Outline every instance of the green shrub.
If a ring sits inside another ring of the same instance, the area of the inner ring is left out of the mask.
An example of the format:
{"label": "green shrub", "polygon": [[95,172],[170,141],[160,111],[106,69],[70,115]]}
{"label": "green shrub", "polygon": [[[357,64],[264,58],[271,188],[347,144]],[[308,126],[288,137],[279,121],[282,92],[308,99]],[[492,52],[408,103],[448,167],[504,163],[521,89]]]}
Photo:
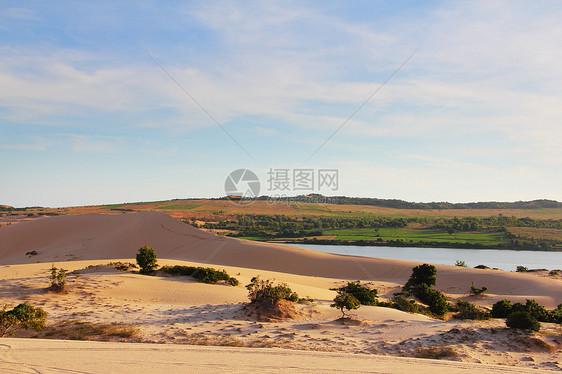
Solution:
{"label": "green shrub", "polygon": [[488,266],[484,265],[478,265],[473,268],[480,269],[490,269]]}
{"label": "green shrub", "polygon": [[448,303],[444,295],[440,291],[431,289],[427,284],[423,284],[415,287],[412,291],[413,295],[428,305],[430,312],[438,316],[444,316],[448,311]]}
{"label": "green shrub", "polygon": [[506,320],[506,325],[511,328],[521,329],[535,331],[539,331],[541,326],[539,321],[528,312],[524,311],[512,312],[514,313],[509,314]]}
{"label": "green shrub", "polygon": [[251,283],[245,286],[249,292],[249,297],[252,303],[261,303],[274,304],[280,300],[286,300],[296,302],[299,300],[298,294],[294,292],[284,283],[274,285],[271,280],[263,280],[258,277],[251,278]]}
{"label": "green shrub", "polygon": [[495,303],[492,307],[492,311],[491,313],[492,317],[497,318],[506,318],[512,311],[512,306],[511,301],[507,300],[506,298]]}
{"label": "green shrub", "polygon": [[345,315],[344,309],[351,310],[359,308],[361,304],[359,300],[354,296],[350,294],[346,293],[339,293],[334,299],[334,303],[330,305],[330,306],[341,310],[342,314],[343,319]]}
{"label": "green shrub", "polygon": [[534,299],[527,299],[526,302],[525,306],[525,310],[529,312],[534,318],[541,322],[550,322],[551,320],[551,312],[550,312],[541,305],[537,303]]}
{"label": "green shrub", "polygon": [[66,285],[66,276],[67,270],[60,268],[61,269],[56,268],[53,263],[51,270],[51,275],[50,280],[51,284],[49,288],[50,289],[57,292],[62,292],[64,289]]}
{"label": "green shrub", "polygon": [[392,307],[399,310],[411,313],[419,313],[419,309],[417,304],[414,300],[410,300],[405,298],[401,296],[395,296],[392,301]]}
{"label": "green shrub", "polygon": [[155,270],[158,267],[157,262],[157,257],[154,249],[147,246],[145,246],[141,248],[140,247],[139,252],[136,256],[136,260],[140,268],[140,274],[148,274]]}
{"label": "green shrub", "polygon": [[467,267],[466,263],[464,262],[466,261],[457,260],[455,264],[455,266],[460,267]]}
{"label": "green shrub", "polygon": [[524,266],[517,266],[516,271],[519,272],[528,272],[528,268]]}
{"label": "green shrub", "polygon": [[190,276],[195,278],[199,280],[204,283],[215,283],[222,281],[230,285],[235,286],[239,285],[239,281],[235,277],[230,277],[228,273],[224,270],[216,270],[212,268],[197,267],[189,266],[177,265],[172,266],[163,266],[161,270],[171,275],[177,275]]}
{"label": "green shrub", "polygon": [[488,290],[487,287],[483,286],[482,288],[476,288],[473,281],[472,284],[469,290],[469,292],[470,294],[475,296],[480,295],[487,291]]}
{"label": "green shrub", "polygon": [[435,266],[427,264],[423,264],[418,266],[417,266],[412,269],[412,274],[404,287],[403,286],[404,291],[409,291],[417,286],[423,285],[427,285],[429,287],[436,285],[436,278],[435,276],[437,273]]}
{"label": "green shrub", "polygon": [[375,289],[371,289],[360,284],[360,282],[348,282],[347,285],[336,289],[330,289],[337,291],[342,294],[345,293],[349,294],[353,296],[363,305],[377,305],[377,297],[378,291]]}
{"label": "green shrub", "polygon": [[34,307],[26,302],[18,305],[11,310],[8,310],[4,307],[0,312],[0,337],[13,334],[16,331],[21,328],[26,329],[26,330],[31,328],[37,331],[42,331],[45,325],[47,313],[39,307]]}
{"label": "green shrub", "polygon": [[562,304],[559,304],[557,308],[551,311],[551,322],[562,324]]}
{"label": "green shrub", "polygon": [[484,320],[490,319],[491,316],[490,313],[477,307],[477,306],[467,301],[462,300],[458,300],[455,306],[457,313],[452,316],[456,319]]}

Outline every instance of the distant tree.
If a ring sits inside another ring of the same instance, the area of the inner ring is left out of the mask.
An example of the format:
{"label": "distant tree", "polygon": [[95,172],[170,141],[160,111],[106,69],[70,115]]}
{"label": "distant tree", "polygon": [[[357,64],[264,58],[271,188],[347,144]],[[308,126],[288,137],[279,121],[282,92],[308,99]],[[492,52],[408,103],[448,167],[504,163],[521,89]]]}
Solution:
{"label": "distant tree", "polygon": [[342,318],[345,318],[345,314],[344,309],[351,310],[358,309],[361,305],[358,299],[352,295],[345,293],[339,293],[334,299],[334,303],[329,306],[339,309],[342,313]]}
{"label": "distant tree", "polygon": [[37,331],[42,331],[44,328],[47,313],[39,307],[34,307],[26,302],[18,305],[11,310],[8,310],[4,307],[0,312],[0,337],[12,334],[19,329],[27,329],[31,328]]}
{"label": "distant tree", "polygon": [[136,260],[140,268],[140,273],[147,274],[153,271],[158,267],[157,262],[157,257],[154,249],[147,246],[139,248],[139,252],[136,256]]}
{"label": "distant tree", "polygon": [[455,264],[455,266],[460,267],[467,267],[466,263],[464,262],[466,261],[458,260],[457,260]]}

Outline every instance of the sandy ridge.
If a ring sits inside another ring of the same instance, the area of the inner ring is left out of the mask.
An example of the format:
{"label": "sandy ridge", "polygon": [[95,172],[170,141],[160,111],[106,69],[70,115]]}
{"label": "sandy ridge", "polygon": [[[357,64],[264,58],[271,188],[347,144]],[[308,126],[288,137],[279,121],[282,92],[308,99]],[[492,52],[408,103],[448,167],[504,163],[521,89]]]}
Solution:
{"label": "sandy ridge", "polygon": [[437,372],[458,373],[549,373],[542,370],[479,364],[370,355],[295,351],[276,348],[259,349],[168,345],[154,344],[91,342],[9,338],[2,340],[0,347],[0,368],[2,372],[37,373],[125,373],[177,371],[182,372],[246,373],[250,372],[273,373],[412,373],[429,374]]}

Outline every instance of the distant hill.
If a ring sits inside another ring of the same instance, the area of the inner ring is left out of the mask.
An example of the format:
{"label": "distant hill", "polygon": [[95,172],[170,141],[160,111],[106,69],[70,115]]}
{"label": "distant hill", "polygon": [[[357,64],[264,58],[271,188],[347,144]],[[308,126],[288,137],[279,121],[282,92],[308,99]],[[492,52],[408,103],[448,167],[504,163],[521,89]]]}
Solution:
{"label": "distant hill", "polygon": [[[455,203],[445,202],[409,202],[404,200],[394,199],[365,198],[359,197],[335,196],[327,197],[317,194],[294,196],[295,201],[312,203],[323,202],[330,204],[347,205],[366,205],[391,208],[400,209],[531,209],[554,208],[562,208],[562,203],[554,200],[543,199],[528,201],[504,202],[498,202],[494,201],[484,202]],[[267,196],[262,196],[258,199],[263,200],[275,199]]]}

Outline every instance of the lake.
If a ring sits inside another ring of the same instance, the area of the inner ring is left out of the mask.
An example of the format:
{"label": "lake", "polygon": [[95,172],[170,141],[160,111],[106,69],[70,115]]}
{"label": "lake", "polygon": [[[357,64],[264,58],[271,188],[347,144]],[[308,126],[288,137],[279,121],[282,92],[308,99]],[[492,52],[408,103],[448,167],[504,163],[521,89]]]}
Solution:
{"label": "lake", "polygon": [[468,267],[473,267],[481,264],[493,268],[497,268],[507,271],[515,271],[517,266],[521,265],[531,269],[543,268],[551,270],[562,269],[562,252],[527,251],[511,250],[481,249],[435,248],[405,247],[387,247],[336,245],[285,244],[324,252],[337,254],[413,261],[437,264],[454,265],[457,260],[465,261]]}

